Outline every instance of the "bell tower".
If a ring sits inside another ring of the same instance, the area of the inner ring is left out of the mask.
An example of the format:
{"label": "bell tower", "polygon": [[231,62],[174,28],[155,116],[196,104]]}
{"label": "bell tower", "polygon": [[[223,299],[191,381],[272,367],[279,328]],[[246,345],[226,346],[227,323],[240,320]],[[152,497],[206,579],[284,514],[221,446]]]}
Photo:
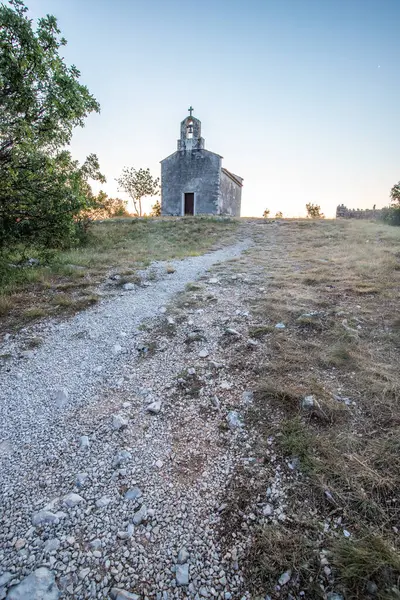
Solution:
{"label": "bell tower", "polygon": [[201,121],[198,119],[192,116],[193,109],[191,105],[188,110],[190,115],[181,122],[180,131],[180,138],[178,141],[178,151],[189,151],[199,149],[204,149],[205,140],[201,136]]}

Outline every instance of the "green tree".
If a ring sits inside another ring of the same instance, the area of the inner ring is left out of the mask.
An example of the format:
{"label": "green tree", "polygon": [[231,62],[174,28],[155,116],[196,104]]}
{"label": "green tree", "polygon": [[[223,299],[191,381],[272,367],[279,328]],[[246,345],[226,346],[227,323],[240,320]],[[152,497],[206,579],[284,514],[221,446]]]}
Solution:
{"label": "green tree", "polygon": [[161,216],[161,205],[159,200],[157,200],[153,206],[152,204],[150,216],[157,217]]}
{"label": "green tree", "polygon": [[390,224],[395,225],[400,225],[400,181],[392,187],[390,194],[391,202],[390,206],[382,210],[382,218]]}
{"label": "green tree", "polygon": [[283,218],[283,213],[281,211],[277,211],[279,212],[276,212],[275,217],[276,218]]}
{"label": "green tree", "polygon": [[263,214],[263,218],[268,218],[270,214],[270,210],[268,208],[264,210]]}
{"label": "green tree", "polygon": [[94,196],[90,206],[86,213],[87,217],[95,220],[128,216],[127,207],[126,209],[127,201],[117,198],[110,198],[105,191],[100,190],[98,194]]}
{"label": "green tree", "polygon": [[146,196],[156,196],[159,192],[159,178],[153,178],[148,168],[146,169],[141,168],[137,170],[133,167],[124,167],[124,168],[120,177],[116,179],[120,189],[129,195],[133,202],[136,215],[142,216],[142,199]]}
{"label": "green tree", "polygon": [[390,195],[390,196],[392,203],[400,207],[400,181],[394,185],[391,190]]}
{"label": "green tree", "polygon": [[91,154],[81,167],[69,154],[61,149],[70,142],[74,126],[83,126],[85,117],[93,111],[99,112],[99,105],[86,87],[79,82],[80,74],[75,66],[68,67],[58,52],[67,43],[61,36],[55,17],[49,15],[38,20],[36,29],[26,15],[28,9],[21,0],[11,0],[8,5],[0,4],[0,221],[1,245],[27,237],[31,240],[51,244],[52,233],[56,239],[62,232],[63,239],[72,233],[74,220],[82,209],[88,206],[91,200],[90,187],[88,182],[90,178],[106,181],[100,172],[96,156]]}
{"label": "green tree", "polygon": [[316,219],[319,218],[324,218],[324,214],[321,211],[321,210],[320,206],[315,204],[309,203],[306,204],[307,216],[310,218]]}
{"label": "green tree", "polygon": [[[0,244],[5,247],[19,241],[26,245],[33,244],[48,247],[56,247],[67,246],[75,237],[75,233],[81,233],[81,212],[93,206],[94,200],[89,183],[90,179],[103,181],[104,177],[100,174],[98,161],[95,155],[90,155],[82,165],[72,159],[69,152],[63,150],[54,157],[41,153],[28,153],[24,156],[14,158],[7,170],[7,177],[0,177]],[[76,232],[76,224],[79,224],[79,232]]]}
{"label": "green tree", "polygon": [[83,126],[85,117],[93,111],[100,112],[99,104],[89,92],[86,86],[79,83],[80,72],[74,65],[67,67],[59,53],[60,48],[66,45],[66,40],[61,37],[56,18],[50,15],[39,19],[36,32],[33,28],[32,21],[26,17],[27,8],[21,0],[11,0],[9,8],[5,4],[0,5],[0,109],[1,113],[0,128],[0,158],[2,162],[12,160],[12,150],[40,149],[53,150],[69,143],[74,126]]}

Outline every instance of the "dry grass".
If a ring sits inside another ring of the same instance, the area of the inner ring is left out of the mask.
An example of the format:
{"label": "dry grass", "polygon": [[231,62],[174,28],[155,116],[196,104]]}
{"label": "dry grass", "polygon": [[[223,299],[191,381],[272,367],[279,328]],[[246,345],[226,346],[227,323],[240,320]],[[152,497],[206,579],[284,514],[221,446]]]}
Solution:
{"label": "dry grass", "polygon": [[47,316],[47,313],[43,308],[39,307],[33,306],[29,308],[22,311],[21,319],[25,321],[26,320],[30,321],[33,320],[37,320],[46,316]]}
{"label": "dry grass", "polygon": [[249,330],[249,336],[256,339],[261,338],[266,335],[273,332],[274,328],[270,325],[258,325],[260,326],[251,327]]}
{"label": "dry grass", "polygon": [[250,575],[254,584],[261,589],[269,589],[270,585],[274,587],[283,573],[290,571],[291,575],[296,581],[296,587],[303,590],[307,589],[307,598],[324,598],[323,594],[317,583],[317,577],[320,570],[318,555],[319,546],[318,541],[318,529],[311,521],[278,528],[274,526],[266,526],[257,532],[249,557]]}
{"label": "dry grass", "polygon": [[12,307],[12,301],[10,297],[2,294],[1,296],[0,294],[0,317],[4,317],[5,316],[11,311]]}
{"label": "dry grass", "polygon": [[368,597],[368,584],[374,583],[377,588],[375,597],[384,600],[400,598],[400,594],[398,585],[400,580],[400,556],[397,550],[383,536],[367,535],[357,540],[339,540],[332,547],[333,566],[338,570],[338,579],[343,583],[349,598],[362,599]]}
{"label": "dry grass", "polygon": [[[257,245],[248,255],[248,269],[264,269],[266,276],[257,280],[257,285],[266,287],[267,293],[250,301],[254,324],[250,324],[249,335],[259,337],[259,349],[255,367],[248,369],[250,386],[255,372],[258,378],[254,405],[248,415],[249,424],[260,433],[255,451],[262,455],[267,448],[266,439],[273,435],[282,458],[299,458],[302,476],[288,491],[291,523],[312,519],[319,532],[319,542],[329,549],[337,588],[349,599],[369,598],[366,586],[370,580],[377,586],[376,599],[399,598],[399,543],[397,534],[400,518],[398,491],[400,487],[400,345],[398,303],[400,285],[399,256],[400,229],[370,222],[327,222],[309,223],[304,221],[266,228],[258,233]],[[298,573],[309,598],[326,597],[315,589],[316,576],[329,592],[331,583],[319,575],[317,566],[310,567],[309,536],[297,531],[291,536],[281,525],[262,531],[255,540],[257,573],[249,566],[249,583],[255,594],[267,591],[259,582],[269,581],[271,598],[280,597],[274,590],[279,572],[289,568]],[[307,395],[315,396],[314,406],[305,411],[300,401]],[[343,526],[351,532],[350,540],[343,540],[342,529],[334,525],[339,518]],[[272,328],[281,321],[287,327],[278,333]],[[321,529],[324,523],[330,525],[326,531]]]}
{"label": "dry grass", "polygon": [[[180,219],[125,219],[96,223],[91,232],[89,243],[84,247],[56,253],[51,262],[35,267],[7,267],[8,263],[17,263],[20,258],[16,249],[0,266],[0,330],[22,326],[27,320],[75,312],[84,309],[98,300],[92,291],[105,280],[110,273],[119,274],[121,278],[115,284],[115,288],[128,282],[138,282],[137,270],[147,266],[153,261],[178,259],[203,253],[211,249],[234,241],[237,221],[197,217]],[[167,263],[166,273],[173,275],[174,267]],[[36,257],[33,249],[29,256]]]}
{"label": "dry grass", "polygon": [[43,339],[39,337],[30,337],[32,338],[28,339],[25,345],[26,349],[34,349],[40,347],[43,343]]}

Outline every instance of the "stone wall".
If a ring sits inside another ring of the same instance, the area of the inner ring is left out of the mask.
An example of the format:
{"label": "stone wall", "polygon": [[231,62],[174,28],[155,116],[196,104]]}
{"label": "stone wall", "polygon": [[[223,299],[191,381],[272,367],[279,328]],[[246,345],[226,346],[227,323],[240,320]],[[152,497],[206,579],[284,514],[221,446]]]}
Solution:
{"label": "stone wall", "polygon": [[220,195],[219,214],[240,217],[241,205],[241,198],[242,188],[236,183],[221,169]]}
{"label": "stone wall", "polygon": [[337,205],[336,214],[336,218],[359,219],[377,219],[381,218],[382,210],[373,208],[371,209],[350,209],[343,205]]}
{"label": "stone wall", "polygon": [[179,216],[183,214],[183,194],[192,191],[195,195],[195,214],[218,214],[218,209],[221,160],[221,156],[203,149],[188,151],[178,151],[161,162],[161,204],[163,216]]}

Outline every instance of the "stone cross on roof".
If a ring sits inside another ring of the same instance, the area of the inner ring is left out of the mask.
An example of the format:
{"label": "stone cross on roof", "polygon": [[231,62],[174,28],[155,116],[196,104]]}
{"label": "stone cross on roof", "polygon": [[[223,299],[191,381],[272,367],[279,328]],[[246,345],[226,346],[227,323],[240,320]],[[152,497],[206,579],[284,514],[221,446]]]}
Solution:
{"label": "stone cross on roof", "polygon": [[193,113],[194,109],[191,105],[188,110],[190,114],[191,117],[192,115],[192,111]]}

